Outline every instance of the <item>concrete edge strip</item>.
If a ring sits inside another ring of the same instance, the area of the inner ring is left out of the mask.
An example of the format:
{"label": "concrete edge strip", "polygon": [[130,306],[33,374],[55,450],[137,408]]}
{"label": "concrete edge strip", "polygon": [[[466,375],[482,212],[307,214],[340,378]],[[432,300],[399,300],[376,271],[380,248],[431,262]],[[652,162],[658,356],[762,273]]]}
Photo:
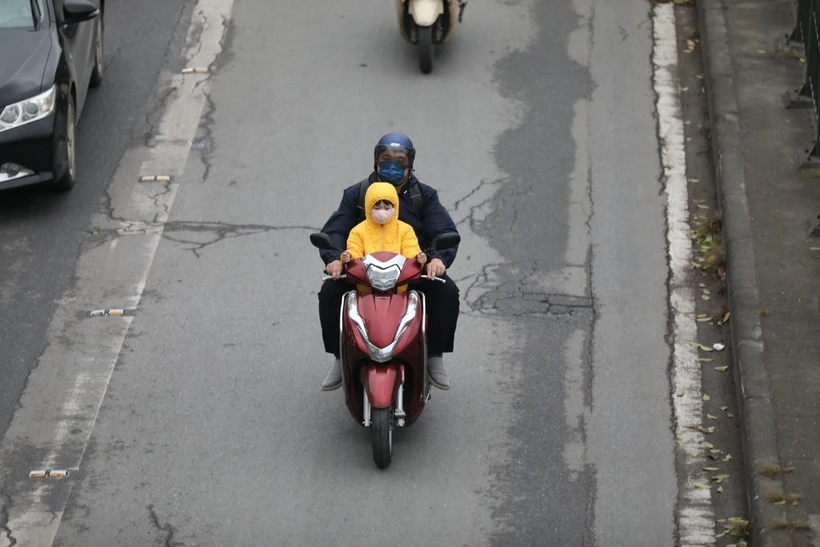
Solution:
{"label": "concrete edge strip", "polygon": [[723,0],[696,0],[696,4],[707,88],[715,173],[723,218],[723,232],[726,249],[729,305],[731,312],[730,325],[734,370],[740,414],[748,509],[752,527],[752,539],[755,547],[791,545],[788,532],[779,533],[772,528],[774,521],[785,520],[785,510],[765,501],[767,491],[783,491],[782,481],[769,479],[760,474],[760,465],[769,464],[780,465],[769,380],[763,353],[763,340],[759,316],[759,295],[753,237],[745,180],[741,136]]}

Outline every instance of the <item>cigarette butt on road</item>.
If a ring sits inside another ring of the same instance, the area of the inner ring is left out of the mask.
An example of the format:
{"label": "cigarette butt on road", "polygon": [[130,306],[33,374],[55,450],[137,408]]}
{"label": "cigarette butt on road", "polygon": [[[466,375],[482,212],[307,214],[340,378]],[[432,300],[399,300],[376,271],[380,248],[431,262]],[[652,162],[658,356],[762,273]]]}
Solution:
{"label": "cigarette butt on road", "polygon": [[209,72],[208,68],[198,67],[185,67],[187,68],[183,68],[182,73],[185,74],[202,74],[207,73]]}
{"label": "cigarette butt on road", "polygon": [[68,474],[68,470],[48,470],[42,469],[40,470],[34,470],[30,471],[29,476],[31,478],[48,478],[61,479],[66,478]]}
{"label": "cigarette butt on road", "polygon": [[111,316],[123,316],[125,311],[124,309],[110,309],[106,310],[101,308],[100,310],[94,310],[88,313],[90,317]]}
{"label": "cigarette butt on road", "polygon": [[139,181],[144,183],[153,182],[159,182],[166,183],[171,181],[171,176],[167,175],[150,175],[148,176],[144,176],[140,177]]}

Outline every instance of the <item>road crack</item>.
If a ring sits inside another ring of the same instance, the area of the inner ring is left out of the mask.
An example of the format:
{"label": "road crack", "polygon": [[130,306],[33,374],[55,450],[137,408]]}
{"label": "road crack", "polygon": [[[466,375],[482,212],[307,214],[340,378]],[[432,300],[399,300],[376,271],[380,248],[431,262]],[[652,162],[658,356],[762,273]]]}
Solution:
{"label": "road crack", "polygon": [[153,505],[149,505],[148,508],[150,517],[155,527],[160,531],[166,534],[164,541],[164,546],[167,547],[182,546],[185,544],[174,541],[174,536],[176,533],[176,529],[169,523],[162,524],[157,513],[156,512]]}
{"label": "road crack", "polygon": [[11,498],[4,492],[0,488],[0,531],[6,538],[10,547],[17,545],[17,540],[8,526],[9,514],[9,509],[11,506]]}

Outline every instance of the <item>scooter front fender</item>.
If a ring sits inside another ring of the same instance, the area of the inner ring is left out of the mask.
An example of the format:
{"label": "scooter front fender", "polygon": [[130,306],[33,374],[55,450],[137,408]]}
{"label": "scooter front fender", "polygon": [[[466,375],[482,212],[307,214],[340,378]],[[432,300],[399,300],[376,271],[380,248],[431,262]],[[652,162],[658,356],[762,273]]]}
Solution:
{"label": "scooter front fender", "polygon": [[440,16],[444,13],[444,3],[440,0],[407,0],[409,3],[408,12],[412,17],[417,26],[424,27],[432,26]]}
{"label": "scooter front fender", "polygon": [[372,407],[379,409],[389,408],[393,402],[393,398],[401,379],[401,374],[399,366],[395,364],[385,366],[370,365],[367,369],[365,387],[368,398]]}

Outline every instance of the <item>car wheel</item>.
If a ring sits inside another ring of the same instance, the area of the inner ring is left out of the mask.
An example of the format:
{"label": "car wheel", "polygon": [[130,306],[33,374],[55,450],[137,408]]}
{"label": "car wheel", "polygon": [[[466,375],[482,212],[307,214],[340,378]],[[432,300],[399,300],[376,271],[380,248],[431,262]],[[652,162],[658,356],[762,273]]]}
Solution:
{"label": "car wheel", "polygon": [[103,56],[104,52],[103,39],[104,31],[103,15],[101,12],[96,21],[95,52],[95,59],[91,77],[90,84],[93,87],[99,87],[103,81],[103,69],[104,71]]}
{"label": "car wheel", "polygon": [[57,142],[55,154],[56,165],[65,165],[65,171],[59,179],[55,180],[54,185],[57,190],[66,191],[70,190],[74,187],[76,179],[76,119],[75,108],[73,98],[70,97],[67,104],[66,113],[62,119],[65,126],[63,129],[64,138]]}

